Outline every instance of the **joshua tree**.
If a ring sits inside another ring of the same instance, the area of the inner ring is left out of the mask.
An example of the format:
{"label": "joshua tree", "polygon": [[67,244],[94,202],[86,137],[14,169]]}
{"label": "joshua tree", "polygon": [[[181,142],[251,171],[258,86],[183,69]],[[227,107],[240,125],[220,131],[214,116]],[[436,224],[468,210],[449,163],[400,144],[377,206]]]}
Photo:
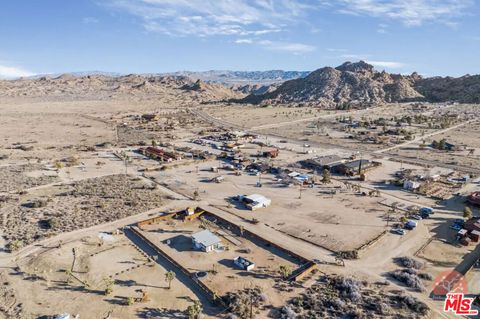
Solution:
{"label": "joshua tree", "polygon": [[200,318],[200,314],[202,313],[202,306],[200,302],[201,301],[195,300],[193,304],[193,305],[188,306],[186,310],[186,313],[189,319],[196,319]]}
{"label": "joshua tree", "polygon": [[168,283],[168,289],[171,289],[171,283],[175,278],[176,276],[175,272],[171,271],[167,271],[169,272],[165,273],[165,281],[169,282]]}
{"label": "joshua tree", "polygon": [[104,293],[105,295],[109,295],[113,292],[113,288],[114,282],[111,277],[107,277],[103,278],[103,283],[104,281],[105,287]]}
{"label": "joshua tree", "polygon": [[23,241],[19,240],[14,240],[8,243],[6,248],[11,252],[17,251],[17,250],[21,249],[24,245]]}
{"label": "joshua tree", "polygon": [[291,268],[287,265],[280,265],[279,270],[280,273],[284,279],[286,279],[290,276],[292,272]]}
{"label": "joshua tree", "polygon": [[322,183],[327,184],[331,182],[331,175],[329,170],[328,169],[324,169],[322,173]]}
{"label": "joshua tree", "polygon": [[134,304],[135,304],[135,299],[132,297],[128,297],[126,301],[126,305],[131,306]]}
{"label": "joshua tree", "polygon": [[472,209],[470,207],[466,206],[465,207],[463,211],[463,216],[465,219],[469,219],[472,218],[473,214]]}

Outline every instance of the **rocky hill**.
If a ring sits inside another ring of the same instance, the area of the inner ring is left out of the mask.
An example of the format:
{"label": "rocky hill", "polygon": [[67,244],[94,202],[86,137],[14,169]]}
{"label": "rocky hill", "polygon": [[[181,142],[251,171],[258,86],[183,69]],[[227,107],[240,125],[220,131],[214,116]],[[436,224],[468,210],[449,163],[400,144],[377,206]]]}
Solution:
{"label": "rocky hill", "polygon": [[281,84],[282,83],[275,83],[271,84],[264,84],[266,85],[259,84],[255,84],[235,85],[231,86],[231,89],[238,92],[248,95],[250,94],[257,95],[261,95],[267,93],[272,92],[278,88]]}
{"label": "rocky hill", "polygon": [[287,81],[272,92],[260,95],[250,95],[241,101],[255,104],[264,103],[275,104],[294,103],[319,105],[328,107],[345,104],[358,104],[417,100],[424,97],[414,89],[413,85],[419,76],[415,74],[408,76],[395,75],[374,70],[373,66],[361,61],[357,63],[347,62],[336,68],[326,67],[314,71],[304,78]]}
{"label": "rocky hill", "polygon": [[210,102],[246,96],[223,85],[199,81],[194,81],[187,77],[181,76],[156,76],[136,75],[112,76],[99,74],[79,76],[71,74],[63,74],[56,77],[42,76],[44,77],[13,80],[6,80],[0,81],[0,97],[22,97],[46,99],[50,98],[69,99],[105,99],[129,97],[134,98],[154,98],[160,96],[164,98],[169,96],[173,99],[183,99],[187,102],[191,101],[202,102]]}
{"label": "rocky hill", "polygon": [[380,72],[375,70],[373,66],[365,62],[361,61],[355,63],[347,62],[335,68],[325,67],[312,72],[304,78],[296,79],[285,82],[273,91],[262,94],[252,94],[236,102],[259,104],[284,104],[313,105],[328,107],[337,107],[397,102],[418,101],[447,102],[452,101],[474,103],[479,101],[480,93],[480,76],[467,76],[459,78],[423,78],[416,73],[409,75],[391,74],[384,71]]}
{"label": "rocky hill", "polygon": [[458,78],[450,77],[435,77],[422,79],[415,82],[415,89],[424,96],[426,100],[433,102],[437,102],[452,101],[464,103],[480,103],[480,75],[466,75]]}

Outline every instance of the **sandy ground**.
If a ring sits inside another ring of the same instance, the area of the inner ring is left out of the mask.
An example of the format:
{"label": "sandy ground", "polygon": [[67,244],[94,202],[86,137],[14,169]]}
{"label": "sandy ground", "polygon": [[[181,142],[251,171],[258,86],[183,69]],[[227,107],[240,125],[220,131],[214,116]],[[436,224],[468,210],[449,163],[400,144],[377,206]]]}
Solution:
{"label": "sandy ground", "polygon": [[[152,173],[156,179],[167,184],[173,189],[190,194],[197,188],[202,199],[207,199],[212,204],[217,205],[245,219],[255,218],[273,228],[294,236],[298,237],[334,251],[351,250],[356,248],[379,235],[385,228],[386,223],[383,219],[386,208],[378,203],[379,199],[367,197],[361,197],[343,189],[336,195],[327,195],[323,193],[332,190],[335,186],[342,187],[340,183],[307,189],[302,192],[302,198],[299,199],[300,191],[294,187],[287,188],[278,186],[272,175],[261,176],[263,188],[254,187],[259,177],[246,174],[242,176],[235,176],[229,172],[219,173],[208,172],[208,164],[200,165],[198,175],[195,166],[186,167],[172,172]],[[271,199],[273,203],[270,207],[253,212],[247,210],[240,204],[233,203],[229,206],[229,197],[241,194],[247,195],[253,193],[259,193]],[[211,178],[219,174],[225,175],[225,181],[220,184],[208,182]],[[210,166],[217,165],[213,161]]]}
{"label": "sandy ground", "polygon": [[[222,241],[222,245],[227,246],[226,250],[213,251],[209,253],[193,250],[190,235],[203,230],[199,221],[184,223],[178,220],[174,226],[170,223],[162,223],[145,227],[143,234],[158,245],[164,251],[192,273],[201,272],[211,272],[201,281],[220,296],[224,295],[228,292],[232,292],[258,286],[263,290],[271,304],[277,308],[282,305],[299,291],[294,289],[281,294],[278,286],[282,281],[279,271],[280,264],[286,266],[293,270],[300,266],[296,261],[278,249],[266,246],[264,242],[254,241],[248,238],[242,238],[226,229],[210,224],[208,229],[218,235]],[[246,258],[255,263],[254,271],[244,271],[234,265],[233,259],[239,256]]]}
{"label": "sandy ground", "polygon": [[[151,262],[131,244],[123,235],[109,236],[102,246],[97,245],[100,241],[98,237],[89,237],[65,244],[60,248],[54,248],[40,255],[19,262],[17,269],[7,270],[15,275],[9,277],[17,295],[22,296],[23,306],[30,313],[39,315],[65,313],[80,314],[81,318],[102,318],[110,312],[114,318],[131,318],[135,316],[145,316],[148,312],[166,315],[184,311],[195,297],[189,289],[176,280],[172,281],[172,288],[168,290],[164,277],[166,270],[156,263]],[[124,305],[128,297],[141,298],[141,290],[147,291],[149,301],[136,303],[132,306]],[[65,273],[65,269],[70,269],[73,260],[72,249],[75,249],[77,258],[74,268],[73,275],[89,285],[87,287],[79,281]],[[106,296],[104,292],[106,285],[104,278],[111,277],[113,281],[113,292]],[[169,309],[163,309],[166,305]]]}
{"label": "sandy ground", "polygon": [[[88,227],[128,216],[160,206],[164,200],[163,194],[137,177],[121,175],[108,176],[74,182],[70,184],[37,189],[15,199],[8,200],[0,209],[2,217],[2,228],[3,235],[7,242],[11,241],[20,240],[26,245],[40,239],[60,233]],[[29,207],[28,204],[37,202],[41,202],[38,207]]]}
{"label": "sandy ground", "polygon": [[[137,169],[158,165],[153,161],[137,157],[122,146],[138,142],[151,143],[151,139],[191,146],[191,137],[218,129],[193,113],[183,113],[178,109],[198,105],[198,99],[178,95],[178,91],[173,91],[157,99],[143,98],[141,93],[125,99],[102,97],[102,100],[42,98],[4,99],[0,103],[0,191],[7,195],[0,205],[3,236],[35,243],[12,255],[1,254],[3,270],[0,276],[3,283],[0,293],[0,317],[23,318],[63,312],[80,313],[82,318],[102,318],[111,310],[114,318],[148,317],[175,317],[198,297],[178,279],[173,282],[171,291],[166,289],[165,268],[159,264],[150,262],[121,235],[99,247],[98,233],[103,230],[103,224],[113,224],[118,228],[134,221],[137,214],[147,215],[172,199],[199,192],[201,202],[175,201],[183,208],[200,203],[217,210],[227,218],[310,258],[333,261],[331,250],[348,250],[357,248],[388,229],[384,213],[390,209],[382,201],[399,201],[407,205],[430,206],[437,210],[435,217],[420,222],[418,228],[401,237],[388,232],[363,251],[360,259],[346,262],[346,267],[322,265],[321,271],[358,277],[372,282],[386,280],[386,272],[396,269],[393,258],[406,255],[418,257],[427,263],[426,271],[435,275],[474,257],[477,252],[473,246],[464,248],[452,246],[453,231],[449,228],[450,220],[461,217],[464,204],[460,196],[441,202],[436,202],[383,184],[401,167],[420,167],[386,160],[391,154],[375,154],[383,163],[381,168],[367,174],[367,181],[359,183],[366,190],[379,188],[382,197],[359,196],[344,188],[343,179],[301,191],[297,188],[280,188],[271,175],[261,176],[262,188],[256,187],[259,176],[235,176],[222,171],[226,181],[220,184],[205,182],[218,174],[202,170],[219,165],[218,161],[173,163],[167,171],[145,173],[170,188],[150,189]],[[271,162],[284,167],[301,159],[321,155],[340,154],[348,156],[359,151],[368,159],[370,151],[387,147],[361,143],[346,137],[334,122],[337,115],[311,109],[239,107],[218,104],[199,108],[223,121],[229,121],[241,127],[252,127],[265,134],[260,139],[281,149],[280,157]],[[280,305],[303,288],[286,293],[276,291],[273,270],[279,262],[291,262],[263,248],[242,241],[269,278],[251,278],[267,291],[273,305]],[[237,290],[246,283],[236,269],[221,261],[232,259],[237,252],[233,249],[212,259],[204,255],[192,256],[171,248],[171,252],[192,269],[208,269],[216,262]],[[393,117],[416,113],[412,105],[391,105],[347,114],[355,119]],[[453,114],[460,122],[479,113],[475,107],[431,105],[419,112],[436,118]],[[231,195],[260,193],[272,199],[271,207],[252,212],[228,200]],[[446,138],[477,148],[477,126],[445,132]],[[445,160],[436,153],[425,152],[420,158],[433,162],[461,161],[472,167],[479,166],[477,155],[466,159],[465,154],[445,154]],[[429,300],[428,293],[415,293],[391,280],[391,287],[413,294],[430,305],[441,319],[441,302]],[[89,283],[88,287],[74,279],[67,282],[66,270],[71,264],[73,247],[79,250],[74,275]],[[126,169],[131,177],[115,178],[125,172],[124,162],[115,158],[111,152],[125,150],[133,158]],[[151,301],[124,307],[125,298],[142,296],[138,289],[146,289]],[[113,275],[116,282],[111,296],[103,296],[103,277]],[[160,120],[149,124],[131,120],[145,113],[160,113]],[[75,165],[51,171],[56,162],[75,155]],[[223,276],[206,277],[217,289],[226,291]],[[413,143],[392,152],[413,152],[405,155],[419,156],[417,146]],[[21,204],[38,199],[46,199],[46,207],[26,208]],[[178,235],[163,231],[148,232],[160,241]],[[458,192],[465,194],[478,189],[478,185],[470,184]],[[45,228],[45,221],[55,218],[58,229]],[[474,282],[479,274],[474,270],[467,277]],[[339,187],[337,195],[326,195],[333,187]],[[255,154],[260,149],[253,145],[246,153]],[[128,120],[126,130],[118,130],[117,126]],[[312,153],[304,155],[306,140]],[[427,128],[414,125],[413,130],[420,131]],[[198,228],[182,228],[188,234]],[[260,223],[253,225],[251,219],[256,218]],[[96,145],[107,142],[105,148]],[[124,217],[122,224],[114,224]],[[199,263],[193,265],[191,257]]]}

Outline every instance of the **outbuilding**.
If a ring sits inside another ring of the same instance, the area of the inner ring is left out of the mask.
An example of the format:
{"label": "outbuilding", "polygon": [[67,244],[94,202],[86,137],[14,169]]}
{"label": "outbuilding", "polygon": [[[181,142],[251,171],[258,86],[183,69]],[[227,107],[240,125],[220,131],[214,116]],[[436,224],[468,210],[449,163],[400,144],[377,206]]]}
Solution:
{"label": "outbuilding", "polygon": [[221,247],[221,241],[219,237],[218,237],[208,230],[204,230],[194,234],[191,236],[194,249],[203,251],[208,252],[215,250]]}
{"label": "outbuilding", "polygon": [[238,267],[243,270],[250,271],[255,267],[255,264],[252,262],[244,258],[239,256],[234,259],[234,264]]}
{"label": "outbuilding", "polygon": [[268,207],[271,203],[271,200],[262,195],[256,194],[251,194],[253,195],[245,196],[241,196],[240,198],[241,200],[247,207],[248,208],[253,211],[260,208],[264,208]]}

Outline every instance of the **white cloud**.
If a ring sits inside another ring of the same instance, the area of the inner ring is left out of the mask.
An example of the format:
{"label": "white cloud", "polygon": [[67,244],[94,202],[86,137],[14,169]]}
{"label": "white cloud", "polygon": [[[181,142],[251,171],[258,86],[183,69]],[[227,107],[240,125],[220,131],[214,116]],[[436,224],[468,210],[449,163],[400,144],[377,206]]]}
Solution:
{"label": "white cloud", "polygon": [[251,39],[239,39],[235,41],[235,43],[240,44],[252,44],[253,42],[253,40]]}
{"label": "white cloud", "polygon": [[340,57],[342,58],[349,59],[364,60],[366,59],[371,55],[367,54],[341,54]]}
{"label": "white cloud", "polygon": [[240,44],[251,44],[258,45],[268,50],[275,51],[286,52],[296,54],[303,54],[312,52],[316,50],[316,47],[310,45],[299,43],[287,42],[279,41],[261,40],[243,39],[239,39],[234,42]]}
{"label": "white cloud", "polygon": [[0,65],[0,78],[5,79],[12,79],[22,77],[26,77],[35,75],[35,74],[29,71],[19,68],[10,66]]}
{"label": "white cloud", "polygon": [[82,23],[85,24],[95,24],[99,22],[100,21],[96,18],[92,17],[85,17],[82,19]]}
{"label": "white cloud", "polygon": [[290,0],[162,0],[108,0],[100,3],[112,8],[127,12],[141,19],[143,26],[149,31],[159,32],[174,36],[194,35],[202,37],[217,35],[234,35],[238,36],[259,35],[280,32],[284,27],[299,22],[298,17],[302,15],[309,6],[302,1]]}
{"label": "white cloud", "polygon": [[349,51],[347,49],[331,48],[327,48],[326,50],[330,52],[345,52]]}
{"label": "white cloud", "polygon": [[338,7],[338,12],[346,14],[365,15],[381,18],[398,20],[408,26],[419,26],[425,23],[442,23],[449,26],[454,26],[458,23],[453,20],[468,13],[467,9],[474,5],[474,0],[339,0],[334,3]]}
{"label": "white cloud", "polygon": [[283,51],[292,53],[297,54],[302,54],[311,52],[315,51],[316,47],[309,45],[300,43],[284,42],[264,40],[263,40],[258,43],[267,49],[275,51]]}
{"label": "white cloud", "polygon": [[379,67],[394,69],[401,68],[405,66],[405,64],[400,62],[386,61],[373,61],[367,60],[366,62],[374,66]]}

